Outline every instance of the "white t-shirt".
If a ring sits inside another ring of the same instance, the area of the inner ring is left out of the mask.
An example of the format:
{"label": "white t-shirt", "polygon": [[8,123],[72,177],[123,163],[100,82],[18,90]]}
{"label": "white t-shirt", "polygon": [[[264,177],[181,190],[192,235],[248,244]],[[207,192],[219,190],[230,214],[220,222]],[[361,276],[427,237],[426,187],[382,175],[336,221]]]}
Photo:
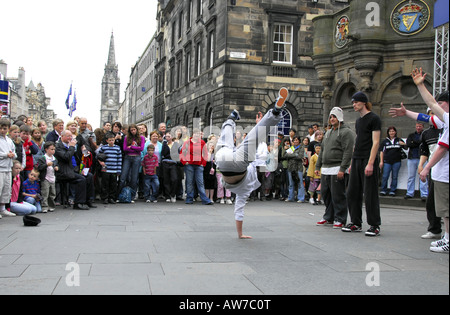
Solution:
{"label": "white t-shirt", "polygon": [[443,133],[438,142],[438,145],[445,147],[447,151],[443,158],[432,168],[431,172],[433,180],[440,182],[449,183],[449,150],[448,152],[449,146],[449,113],[445,113],[443,118],[445,119],[443,123],[438,117],[434,116],[432,118],[432,122],[435,128],[440,129],[444,129]]}

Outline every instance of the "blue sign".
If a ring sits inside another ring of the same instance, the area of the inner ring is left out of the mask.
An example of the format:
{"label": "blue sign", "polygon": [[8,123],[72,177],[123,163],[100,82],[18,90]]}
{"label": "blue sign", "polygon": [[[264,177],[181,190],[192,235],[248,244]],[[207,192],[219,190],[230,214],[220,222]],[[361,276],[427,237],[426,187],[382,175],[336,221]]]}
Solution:
{"label": "blue sign", "polygon": [[8,102],[9,98],[9,82],[7,81],[0,81],[0,101]]}
{"label": "blue sign", "polygon": [[449,23],[449,0],[439,0],[435,3],[434,14],[434,28],[436,28],[443,25],[447,23]]}

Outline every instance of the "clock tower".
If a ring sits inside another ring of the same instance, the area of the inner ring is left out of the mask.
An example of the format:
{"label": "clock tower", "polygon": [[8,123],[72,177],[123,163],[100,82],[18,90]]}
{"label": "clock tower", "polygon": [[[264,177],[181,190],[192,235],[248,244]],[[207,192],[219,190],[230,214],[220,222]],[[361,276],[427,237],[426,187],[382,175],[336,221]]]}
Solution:
{"label": "clock tower", "polygon": [[101,128],[106,121],[112,123],[117,121],[119,115],[120,99],[120,79],[118,73],[118,66],[115,60],[115,53],[114,36],[112,32],[111,37],[109,50],[108,61],[105,67],[104,78],[103,76],[102,84],[100,126]]}

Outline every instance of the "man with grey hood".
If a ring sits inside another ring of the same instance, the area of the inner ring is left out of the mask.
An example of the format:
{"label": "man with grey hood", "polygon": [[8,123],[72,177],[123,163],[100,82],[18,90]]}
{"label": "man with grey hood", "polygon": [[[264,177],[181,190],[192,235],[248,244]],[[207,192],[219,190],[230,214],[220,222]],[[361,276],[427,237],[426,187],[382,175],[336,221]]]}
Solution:
{"label": "man with grey hood", "polygon": [[351,165],[353,149],[355,141],[355,135],[353,131],[344,124],[344,114],[341,108],[335,107],[330,111],[329,121],[332,127],[327,132],[324,136],[321,149],[316,166],[316,174],[321,173],[321,192],[326,208],[323,219],[317,223],[318,226],[329,225],[333,224],[333,228],[340,229],[346,224],[348,214],[347,209],[346,184],[348,181],[348,169]]}

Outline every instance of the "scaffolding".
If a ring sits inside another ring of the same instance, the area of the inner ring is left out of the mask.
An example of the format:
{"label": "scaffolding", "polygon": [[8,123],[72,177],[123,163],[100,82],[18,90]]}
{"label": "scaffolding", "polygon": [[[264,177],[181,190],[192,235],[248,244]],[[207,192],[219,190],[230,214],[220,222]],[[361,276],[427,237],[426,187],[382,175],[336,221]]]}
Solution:
{"label": "scaffolding", "polygon": [[449,29],[449,22],[447,24],[437,27],[435,31],[436,32],[435,53],[434,80],[434,84],[433,89],[435,97],[444,91],[449,89]]}

